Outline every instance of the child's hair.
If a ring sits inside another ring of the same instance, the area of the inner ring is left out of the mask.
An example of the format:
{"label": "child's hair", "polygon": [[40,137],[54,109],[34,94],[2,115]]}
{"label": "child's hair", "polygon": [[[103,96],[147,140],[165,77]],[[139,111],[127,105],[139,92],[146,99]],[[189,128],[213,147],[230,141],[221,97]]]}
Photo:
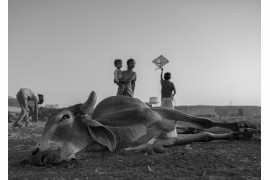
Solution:
{"label": "child's hair", "polygon": [[167,72],[164,74],[164,79],[167,80],[171,79],[171,73]]}
{"label": "child's hair", "polygon": [[44,101],[44,96],[42,94],[38,94],[39,100],[38,104],[42,104]]}
{"label": "child's hair", "polygon": [[135,61],[134,59],[129,59],[127,60],[127,64],[128,66],[130,62]]}
{"label": "child's hair", "polygon": [[120,59],[115,59],[114,63],[115,67],[119,62],[122,62],[122,60]]}

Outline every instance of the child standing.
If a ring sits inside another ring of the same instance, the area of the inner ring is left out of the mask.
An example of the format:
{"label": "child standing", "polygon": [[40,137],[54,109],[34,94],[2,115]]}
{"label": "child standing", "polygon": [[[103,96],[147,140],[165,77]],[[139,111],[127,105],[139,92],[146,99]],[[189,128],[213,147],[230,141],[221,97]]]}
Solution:
{"label": "child standing", "polygon": [[124,88],[124,84],[119,81],[122,80],[123,76],[121,68],[122,68],[122,60],[120,59],[116,59],[114,62],[114,64],[116,68],[114,72],[114,84],[115,82],[118,86],[117,96],[118,95],[123,95]]}
{"label": "child standing", "polygon": [[129,59],[127,62],[127,70],[123,71],[123,80],[120,81],[123,83],[124,83],[124,90],[123,95],[125,96],[134,97],[135,83],[135,82],[137,78],[136,72],[133,71],[134,68],[136,63],[134,59]]}
{"label": "child standing", "polygon": [[163,68],[161,68],[161,87],[162,85],[161,94],[162,101],[161,103],[161,107],[165,107],[167,108],[174,109],[173,103],[173,99],[176,93],[176,90],[173,82],[170,81],[171,77],[171,74],[168,72],[164,74],[164,80],[163,77]]}

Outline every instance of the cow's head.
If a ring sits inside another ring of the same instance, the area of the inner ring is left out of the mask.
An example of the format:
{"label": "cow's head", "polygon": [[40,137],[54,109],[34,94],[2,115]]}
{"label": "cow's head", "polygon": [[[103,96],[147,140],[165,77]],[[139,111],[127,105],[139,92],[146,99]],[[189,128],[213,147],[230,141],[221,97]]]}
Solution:
{"label": "cow's head", "polygon": [[111,151],[115,150],[116,142],[115,137],[113,133],[107,128],[98,122],[89,118],[88,116],[89,112],[93,110],[97,98],[95,92],[92,92],[87,100],[84,104],[80,104],[59,110],[47,123],[41,137],[38,141],[36,147],[32,152],[30,160],[30,164],[41,165],[46,165],[58,163],[64,160],[74,158],[75,155],[86,147],[96,149],[98,145]]}

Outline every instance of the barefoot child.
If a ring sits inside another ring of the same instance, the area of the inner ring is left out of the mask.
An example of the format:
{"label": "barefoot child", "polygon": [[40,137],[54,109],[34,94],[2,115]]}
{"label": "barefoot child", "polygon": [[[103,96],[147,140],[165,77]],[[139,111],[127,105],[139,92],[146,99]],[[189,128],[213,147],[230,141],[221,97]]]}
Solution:
{"label": "barefoot child", "polygon": [[122,60],[120,59],[116,59],[114,62],[114,64],[116,68],[114,72],[114,84],[115,82],[118,86],[117,96],[118,95],[123,95],[124,88],[124,84],[119,81],[123,78],[122,69],[121,71],[122,65]]}
{"label": "barefoot child", "polygon": [[176,93],[176,90],[173,82],[170,81],[171,77],[171,74],[168,72],[164,74],[164,80],[163,77],[163,68],[161,68],[161,84],[162,88],[161,93],[162,98],[161,107],[165,107],[167,108],[174,109],[173,103],[173,99]]}

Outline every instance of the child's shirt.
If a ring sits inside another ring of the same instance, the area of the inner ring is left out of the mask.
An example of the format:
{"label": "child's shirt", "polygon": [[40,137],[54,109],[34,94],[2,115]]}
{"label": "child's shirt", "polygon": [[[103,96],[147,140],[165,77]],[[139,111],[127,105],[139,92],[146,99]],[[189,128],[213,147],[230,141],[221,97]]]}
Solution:
{"label": "child's shirt", "polygon": [[161,79],[161,85],[162,87],[161,92],[162,98],[167,98],[172,97],[172,92],[176,90],[175,89],[174,83],[170,82],[172,81],[166,80]]}
{"label": "child's shirt", "polygon": [[114,72],[114,79],[116,82],[120,82],[118,81],[123,78],[123,75],[121,69],[116,69]]}

